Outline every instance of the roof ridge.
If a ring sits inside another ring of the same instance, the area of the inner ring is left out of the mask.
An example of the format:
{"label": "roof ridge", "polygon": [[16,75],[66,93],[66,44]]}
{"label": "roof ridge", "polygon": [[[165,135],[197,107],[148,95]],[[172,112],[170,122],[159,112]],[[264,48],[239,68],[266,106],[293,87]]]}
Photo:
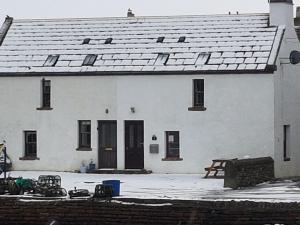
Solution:
{"label": "roof ridge", "polygon": [[153,19],[174,18],[191,18],[212,17],[230,17],[237,16],[241,17],[246,16],[266,16],[270,14],[268,13],[244,13],[242,14],[230,14],[232,15],[226,14],[217,14],[197,15],[177,15],[157,16],[145,16],[125,17],[88,17],[58,18],[45,18],[29,19],[23,18],[25,19],[15,19],[14,17],[14,23],[23,22],[29,22],[56,21],[74,21],[78,20],[82,21],[103,20],[124,20],[145,19]]}

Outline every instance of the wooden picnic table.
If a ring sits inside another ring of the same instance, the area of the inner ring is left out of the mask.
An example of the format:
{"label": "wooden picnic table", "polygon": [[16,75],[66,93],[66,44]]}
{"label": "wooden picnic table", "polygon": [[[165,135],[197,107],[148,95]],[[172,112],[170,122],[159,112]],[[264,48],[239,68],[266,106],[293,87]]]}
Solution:
{"label": "wooden picnic table", "polygon": [[222,158],[220,159],[216,159],[212,160],[212,163],[210,167],[206,167],[205,170],[206,172],[207,170],[207,172],[204,178],[208,178],[208,176],[209,176],[211,172],[215,172],[214,173],[212,177],[217,178],[215,177],[220,177],[220,178],[224,176],[217,176],[220,171],[224,172],[225,171],[225,167],[226,163],[227,162],[231,160],[234,160],[232,159],[226,159]]}

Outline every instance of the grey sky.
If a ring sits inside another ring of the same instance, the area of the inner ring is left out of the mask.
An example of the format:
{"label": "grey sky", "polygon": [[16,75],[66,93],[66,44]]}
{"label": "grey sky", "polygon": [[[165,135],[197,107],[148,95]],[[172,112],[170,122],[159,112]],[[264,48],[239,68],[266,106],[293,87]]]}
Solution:
{"label": "grey sky", "polygon": [[[1,21],[7,15],[17,18],[51,18],[74,17],[97,17],[120,16],[125,16],[128,8],[132,8],[134,12],[137,16],[162,15],[175,15],[206,14],[221,14],[238,11],[242,13],[268,12],[268,0],[0,0],[0,15]],[[300,0],[294,0],[295,6],[300,5]]]}

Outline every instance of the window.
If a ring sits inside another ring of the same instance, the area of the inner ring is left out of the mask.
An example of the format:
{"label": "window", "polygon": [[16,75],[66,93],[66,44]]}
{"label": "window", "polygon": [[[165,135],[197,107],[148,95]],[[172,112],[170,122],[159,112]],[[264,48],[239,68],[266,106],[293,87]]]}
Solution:
{"label": "window", "polygon": [[90,54],[86,56],[83,62],[82,66],[93,66],[97,58],[97,55]]}
{"label": "window", "polygon": [[212,54],[208,53],[200,53],[198,56],[198,57],[195,64],[198,65],[203,65],[207,64],[208,60],[209,62],[210,56]]}
{"label": "window", "polygon": [[181,36],[178,40],[179,43],[181,43],[185,42],[186,38],[185,36]]}
{"label": "window", "polygon": [[52,81],[43,79],[42,82],[42,108],[50,108],[51,102],[51,82]]}
{"label": "window", "polygon": [[25,141],[25,157],[30,158],[36,158],[37,156],[37,138],[36,131],[24,131]]}
{"label": "window", "polygon": [[108,38],[105,40],[105,44],[111,44],[113,40],[113,38]]}
{"label": "window", "polygon": [[43,66],[47,66],[52,67],[50,66],[55,66],[58,60],[59,56],[60,55],[49,55],[46,60]]}
{"label": "window", "polygon": [[158,43],[163,43],[163,42],[165,38],[166,37],[158,37],[157,42]]}
{"label": "window", "polygon": [[196,107],[203,108],[204,106],[204,79],[196,79],[194,80],[193,81],[193,106]]}
{"label": "window", "polygon": [[79,121],[78,126],[79,124],[79,149],[86,148],[86,149],[90,149],[91,147],[91,121],[85,120],[81,120],[83,121]]}
{"label": "window", "polygon": [[169,58],[169,54],[167,53],[159,53],[156,60],[154,64],[157,65],[166,65]]}
{"label": "window", "polygon": [[291,160],[290,145],[290,125],[284,125],[283,136],[283,151],[284,161],[289,161]]}
{"label": "window", "polygon": [[179,131],[166,131],[166,158],[179,158],[180,154],[180,150],[179,135]]}
{"label": "window", "polygon": [[89,44],[91,39],[89,38],[85,38],[82,43],[84,45],[85,44]]}

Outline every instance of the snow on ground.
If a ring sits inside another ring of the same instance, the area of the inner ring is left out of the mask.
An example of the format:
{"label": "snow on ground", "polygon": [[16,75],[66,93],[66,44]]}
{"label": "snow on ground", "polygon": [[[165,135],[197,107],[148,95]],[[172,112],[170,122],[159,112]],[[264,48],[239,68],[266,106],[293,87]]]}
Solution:
{"label": "snow on ground", "polygon": [[60,175],[62,180],[62,185],[67,191],[75,188],[80,189],[87,189],[91,192],[94,192],[95,186],[97,184],[101,184],[103,180],[121,180],[121,198],[159,199],[186,200],[207,200],[212,201],[223,200],[227,201],[234,200],[241,201],[248,200],[253,201],[276,202],[300,202],[300,182],[294,182],[289,180],[278,182],[261,184],[255,187],[238,190],[234,190],[227,188],[223,188],[223,179],[203,179],[203,175],[185,175],[163,174],[134,175],[112,174],[82,174],[78,173],[29,171],[14,171],[10,172],[10,177],[18,177],[38,179],[38,175]]}

